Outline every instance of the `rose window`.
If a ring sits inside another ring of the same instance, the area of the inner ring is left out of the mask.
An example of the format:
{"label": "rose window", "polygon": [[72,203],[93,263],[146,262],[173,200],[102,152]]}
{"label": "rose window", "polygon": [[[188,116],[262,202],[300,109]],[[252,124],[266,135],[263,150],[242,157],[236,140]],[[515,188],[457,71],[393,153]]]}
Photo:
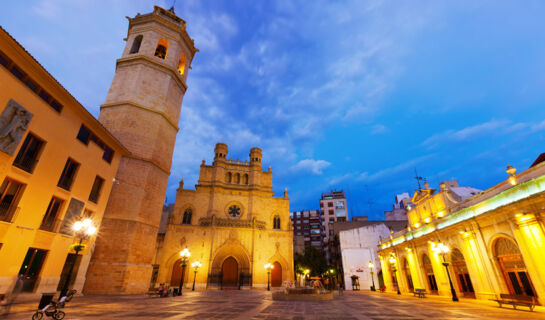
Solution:
{"label": "rose window", "polygon": [[228,212],[229,216],[233,218],[237,218],[239,217],[241,213],[241,209],[237,206],[235,205],[233,205],[228,208]]}

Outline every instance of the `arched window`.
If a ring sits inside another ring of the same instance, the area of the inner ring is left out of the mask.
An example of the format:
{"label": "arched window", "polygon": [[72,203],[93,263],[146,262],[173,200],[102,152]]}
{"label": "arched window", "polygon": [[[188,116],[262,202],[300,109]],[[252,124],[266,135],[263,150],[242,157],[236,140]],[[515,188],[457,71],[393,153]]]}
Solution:
{"label": "arched window", "polygon": [[186,60],[184,55],[183,52],[180,56],[178,68],[178,73],[179,71],[180,75],[183,75],[185,71],[185,64]]}
{"label": "arched window", "polygon": [[165,59],[166,57],[169,44],[167,40],[160,38],[162,39],[159,39],[155,52],[154,56],[161,58],[161,59]]}
{"label": "arched window", "polygon": [[248,174],[244,174],[243,179],[243,184],[248,185]]}
{"label": "arched window", "polygon": [[184,213],[183,218],[182,224],[186,224],[189,225],[191,224],[192,214],[192,210],[188,208],[189,209],[186,209]]}
{"label": "arched window", "polygon": [[240,174],[238,173],[235,174],[235,178],[234,180],[236,181],[233,181],[237,184],[240,184]]}
{"label": "arched window", "polygon": [[142,39],[143,41],[143,36],[141,35],[137,35],[134,40],[129,53],[131,54],[138,53],[141,45]]}
{"label": "arched window", "polygon": [[227,174],[226,172],[226,177],[225,179],[227,183],[231,183],[232,181],[232,174],[233,173],[229,172]]}
{"label": "arched window", "polygon": [[280,230],[280,218],[279,216],[275,216],[273,219],[273,229]]}

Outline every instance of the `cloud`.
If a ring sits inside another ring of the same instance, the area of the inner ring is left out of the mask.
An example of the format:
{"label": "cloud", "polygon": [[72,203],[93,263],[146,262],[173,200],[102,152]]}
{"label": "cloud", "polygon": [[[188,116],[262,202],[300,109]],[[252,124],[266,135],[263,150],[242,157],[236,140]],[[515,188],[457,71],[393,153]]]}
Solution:
{"label": "cloud", "polygon": [[388,128],[385,126],[381,124],[375,124],[377,125],[373,125],[371,132],[374,135],[380,134],[384,134],[388,132]]}
{"label": "cloud", "polygon": [[315,175],[322,175],[324,170],[332,164],[328,161],[322,160],[305,159],[300,161],[291,168],[296,171],[309,172]]}
{"label": "cloud", "polygon": [[422,142],[421,145],[430,148],[435,147],[443,143],[450,142],[460,142],[472,140],[485,136],[494,136],[508,133],[520,130],[526,127],[526,124],[518,123],[513,124],[507,120],[499,120],[493,119],[489,121],[475,125],[466,127],[459,130],[449,130],[439,133],[433,135]]}

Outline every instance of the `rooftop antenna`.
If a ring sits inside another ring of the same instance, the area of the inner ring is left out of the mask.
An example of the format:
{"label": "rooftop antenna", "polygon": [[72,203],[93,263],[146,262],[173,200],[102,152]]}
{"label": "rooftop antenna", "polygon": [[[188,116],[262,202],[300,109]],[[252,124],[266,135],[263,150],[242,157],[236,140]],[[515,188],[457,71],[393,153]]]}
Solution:
{"label": "rooftop antenna", "polygon": [[426,181],[423,177],[419,176],[418,175],[416,168],[414,169],[415,173],[415,179],[417,180],[418,186],[418,190],[422,190],[421,189],[420,181]]}
{"label": "rooftop antenna", "polygon": [[169,10],[170,12],[175,13],[174,11],[175,3],[176,5],[176,0],[173,0],[173,3],[170,9]]}

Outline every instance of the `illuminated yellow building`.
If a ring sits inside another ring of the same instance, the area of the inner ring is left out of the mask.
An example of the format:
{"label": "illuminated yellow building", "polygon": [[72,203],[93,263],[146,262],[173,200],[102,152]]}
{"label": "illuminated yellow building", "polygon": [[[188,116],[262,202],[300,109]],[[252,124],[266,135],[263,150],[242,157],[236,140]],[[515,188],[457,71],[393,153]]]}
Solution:
{"label": "illuminated yellow building", "polygon": [[[535,163],[531,168],[517,175],[515,169],[509,166],[506,180],[482,192],[478,192],[474,189],[459,190],[450,182],[441,183],[439,191],[432,190],[428,186],[414,193],[412,206],[408,214],[410,225],[406,230],[393,234],[379,243],[379,252],[385,285],[388,291],[397,291],[397,282],[401,292],[410,292],[416,289],[424,289],[433,294],[450,297],[451,291],[448,276],[449,274],[458,296],[479,299],[492,299],[503,293],[532,296],[537,297],[540,304],[545,304],[545,235],[544,231],[545,185],[545,163]],[[450,251],[443,255],[437,249],[446,245]],[[444,264],[445,260],[448,264],[448,273]]]}
{"label": "illuminated yellow building", "polygon": [[[23,291],[36,296],[43,292],[55,292],[75,257],[68,250],[74,242],[71,227],[73,222],[83,216],[90,217],[98,225],[101,220],[121,157],[128,154],[127,150],[14,39],[0,27],[0,258],[0,296],[10,293],[18,277],[23,279]],[[89,251],[93,246],[94,238],[90,238],[82,255],[75,261],[77,278],[73,277],[76,289],[81,292],[90,258]]]}
{"label": "illuminated yellow building", "polygon": [[165,235],[157,255],[158,275],[155,283],[167,283],[174,287],[178,287],[182,272],[179,252],[187,248],[191,254],[184,277],[187,286],[192,285],[194,269],[189,266],[196,261],[202,264],[196,276],[196,286],[202,288],[224,288],[228,287],[243,288],[267,288],[268,276],[265,265],[269,264],[273,266],[270,277],[272,287],[281,286],[284,280],[293,280],[293,235],[289,213],[289,199],[286,190],[283,197],[274,197],[272,189],[272,170],[262,171],[261,159],[263,155],[260,148],[251,148],[249,161],[227,160],[227,145],[219,142],[214,149],[215,157],[212,165],[206,165],[204,159],[200,169],[200,176],[195,190],[183,189],[183,179],[178,190],[173,212],[168,223]]}

